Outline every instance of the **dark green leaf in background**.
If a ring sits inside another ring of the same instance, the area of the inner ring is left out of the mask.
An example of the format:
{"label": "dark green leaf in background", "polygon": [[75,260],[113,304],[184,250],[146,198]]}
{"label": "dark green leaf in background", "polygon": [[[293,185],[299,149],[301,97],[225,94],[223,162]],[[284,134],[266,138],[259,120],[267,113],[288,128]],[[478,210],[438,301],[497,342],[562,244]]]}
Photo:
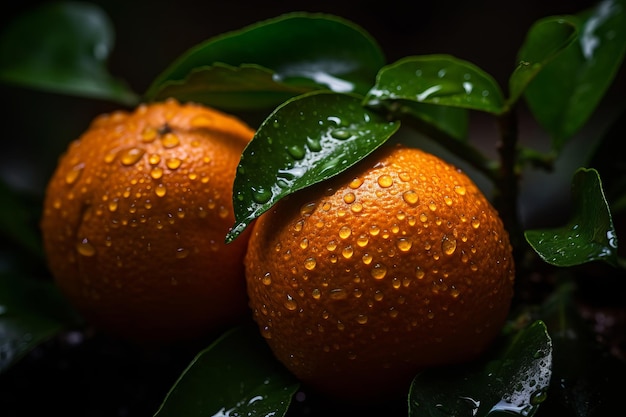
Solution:
{"label": "dark green leaf in background", "polygon": [[575,173],[572,184],[572,193],[573,215],[568,224],[559,228],[540,230],[529,230],[525,232],[526,239],[543,260],[550,264],[562,267],[572,266],[594,261],[601,260],[613,265],[617,265],[617,236],[598,172],[594,169],[581,168]]}
{"label": "dark green leaf in background", "polygon": [[584,125],[595,110],[614,78],[623,60],[626,49],[626,0],[603,0],[593,9],[578,15],[580,23],[578,40],[571,44],[540,71],[528,86],[525,96],[533,115],[550,134],[553,139],[552,147],[559,151],[573,135]]}
{"label": "dark green leaf in background", "polygon": [[[274,81],[298,87],[329,89],[338,92],[355,92],[363,94],[373,85],[377,71],[385,62],[384,56],[375,40],[361,28],[349,21],[331,15],[302,13],[291,13],[212,38],[190,49],[177,60],[158,77],[147,91],[146,97],[149,101],[167,97],[167,86],[171,83],[182,84],[192,72],[204,67],[209,67],[217,63],[222,63],[237,67],[246,64],[254,64],[274,71]],[[240,92],[235,88],[235,95]]]}
{"label": "dark green leaf in background", "polygon": [[543,322],[537,321],[512,336],[505,346],[491,361],[480,365],[481,369],[454,367],[448,370],[439,369],[423,372],[414,379],[409,394],[409,417],[482,417],[500,414],[529,417],[535,414],[539,406],[545,399],[545,394],[551,380],[552,356],[552,343]]}
{"label": "dark green leaf in background", "polygon": [[389,122],[379,115],[364,108],[359,97],[325,91],[317,91],[290,100],[275,110],[260,126],[253,139],[243,152],[234,182],[233,197],[236,223],[226,240],[231,241],[253,220],[286,195],[329,178],[352,166],[385,142],[399,127],[399,122]]}
{"label": "dark green leaf in background", "polygon": [[548,62],[576,39],[578,19],[571,16],[557,16],[542,19],[533,24],[527,33],[526,38],[518,54],[518,65],[509,80],[509,103],[515,103],[523,93],[526,87]]}
{"label": "dark green leaf in background", "polygon": [[165,84],[159,92],[158,97],[174,97],[183,102],[190,101],[221,109],[227,111],[251,110],[273,108],[285,101],[297,95],[313,90],[313,88],[302,86],[293,86],[277,81],[272,71],[262,67],[246,64],[236,67],[225,64],[217,63],[217,64],[192,70],[188,77],[183,81],[172,81]]}
{"label": "dark green leaf in background", "polygon": [[139,98],[123,83],[109,74],[106,64],[114,42],[114,32],[110,21],[103,11],[96,5],[82,2],[54,2],[47,3],[14,21],[4,30],[0,38],[0,81],[53,92],[115,101],[124,104],[136,104]]}
{"label": "dark green leaf in background", "polygon": [[14,270],[9,269],[5,270],[8,263],[4,258],[4,254],[0,252],[0,373],[13,365],[39,344],[53,336],[66,327],[79,324],[81,320],[75,312],[68,305],[65,298],[59,293],[58,289],[52,282],[21,275]]}
{"label": "dark green leaf in background", "polygon": [[477,110],[497,114],[501,113],[504,109],[504,100],[500,88],[492,77],[473,64],[447,55],[409,56],[381,69],[377,77],[375,86],[369,91],[366,97],[368,104],[375,105],[381,101],[407,100],[417,102]]}
{"label": "dark green leaf in background", "polygon": [[268,346],[261,337],[256,326],[251,324],[235,328],[229,331],[198,355],[184,372],[168,394],[155,417],[251,416],[260,417],[282,417],[286,412],[293,396],[299,387],[299,383],[273,356]]}

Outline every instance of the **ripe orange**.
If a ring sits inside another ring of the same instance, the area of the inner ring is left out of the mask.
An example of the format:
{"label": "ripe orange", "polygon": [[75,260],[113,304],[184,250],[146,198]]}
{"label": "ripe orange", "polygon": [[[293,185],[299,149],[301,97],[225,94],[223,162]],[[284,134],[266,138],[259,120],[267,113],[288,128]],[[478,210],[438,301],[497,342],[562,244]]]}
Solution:
{"label": "ripe orange", "polygon": [[361,401],[385,398],[399,388],[406,392],[412,377],[425,368],[471,360],[485,350],[499,332],[508,313],[513,292],[514,264],[508,235],[496,211],[468,176],[436,156],[401,145],[382,148],[349,170],[331,180],[293,194],[259,217],[254,225],[245,261],[248,292],[255,321],[277,358],[303,382],[332,396]]}
{"label": "ripe orange", "polygon": [[87,320],[104,330],[130,340],[167,342],[198,337],[234,322],[248,313],[243,261],[247,242],[246,236],[228,245],[224,244],[225,235],[234,222],[232,189],[236,168],[242,151],[255,132],[235,117],[195,104],[181,104],[172,99],[164,102],[141,105],[132,112],[120,111],[98,116],[81,137],[69,145],[47,186],[41,225],[45,250],[51,271],[62,291]]}

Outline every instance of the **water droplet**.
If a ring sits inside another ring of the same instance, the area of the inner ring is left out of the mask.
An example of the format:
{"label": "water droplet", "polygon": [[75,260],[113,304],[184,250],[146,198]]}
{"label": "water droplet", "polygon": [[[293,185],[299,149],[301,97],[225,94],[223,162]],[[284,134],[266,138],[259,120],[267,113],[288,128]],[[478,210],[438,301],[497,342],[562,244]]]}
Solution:
{"label": "water droplet", "polygon": [[87,238],[83,238],[77,245],[77,250],[80,255],[87,257],[91,257],[95,255],[96,251],[94,246],[89,242]]}
{"label": "water droplet", "polygon": [[434,212],[435,211],[437,210],[437,207],[434,201],[431,201],[428,206],[430,210]]}
{"label": "water droplet", "polygon": [[262,187],[257,187],[259,188],[252,188],[252,196],[254,201],[259,204],[263,204],[268,202],[271,198],[272,196],[272,192]]}
{"label": "water droplet", "polygon": [[351,258],[354,252],[353,248],[350,246],[346,246],[342,251],[342,253],[343,257],[347,259]]}
{"label": "water droplet", "polygon": [[452,255],[455,251],[457,247],[457,242],[455,238],[451,238],[446,235],[445,235],[442,240],[442,251],[447,255]]}
{"label": "water droplet", "polygon": [[454,188],[454,190],[457,194],[461,195],[465,195],[466,194],[466,190],[465,187],[460,185],[456,185]]}
{"label": "water droplet", "polygon": [[181,166],[182,162],[182,160],[178,158],[170,158],[166,160],[166,165],[169,169],[173,170],[177,169]]}
{"label": "water droplet", "polygon": [[326,247],[328,251],[333,251],[335,250],[337,246],[337,242],[334,240],[333,240],[329,242]]}
{"label": "water droplet", "polygon": [[311,202],[304,204],[300,209],[300,213],[302,216],[306,216],[311,214],[315,210],[316,204],[315,202]]}
{"label": "water droplet", "polygon": [[369,239],[367,235],[363,234],[362,234],[358,237],[357,241],[357,245],[361,247],[364,247],[368,245]]}
{"label": "water droplet", "polygon": [[404,192],[402,196],[404,201],[409,204],[415,204],[419,201],[419,197],[417,193],[413,190],[409,190]]}
{"label": "water droplet", "polygon": [[453,204],[453,200],[448,196],[444,196],[444,201],[446,205],[451,206]]}
{"label": "water droplet", "polygon": [[320,139],[307,137],[306,141],[307,143],[307,147],[313,152],[320,152],[322,149],[321,141],[319,140]]}
{"label": "water droplet", "polygon": [[172,148],[178,146],[180,143],[179,137],[175,134],[171,132],[167,132],[162,136],[161,141],[162,145],[166,148]]}
{"label": "water droplet", "polygon": [[375,225],[371,225],[369,231],[370,235],[372,236],[376,236],[380,233],[380,229],[379,227]]}
{"label": "water droplet", "polygon": [[474,229],[478,229],[480,226],[480,219],[479,221],[476,217],[472,217],[471,224]]}
{"label": "water droplet", "polygon": [[304,147],[297,145],[292,145],[287,148],[287,151],[291,157],[297,160],[299,160],[303,159],[306,153]]}
{"label": "water droplet", "polygon": [[421,213],[419,217],[420,221],[423,223],[427,222],[428,218],[426,214],[425,213]]}
{"label": "water droplet", "polygon": [[354,202],[356,198],[355,194],[351,192],[346,194],[343,197],[343,199],[346,204],[350,204]]}
{"label": "water droplet", "polygon": [[331,135],[334,138],[340,140],[344,140],[348,139],[352,137],[352,134],[349,130],[339,128],[337,129],[332,130]]}
{"label": "water droplet", "polygon": [[399,238],[396,243],[397,248],[402,252],[406,252],[410,250],[412,246],[412,240],[408,238]]}
{"label": "water droplet", "polygon": [[272,273],[269,272],[265,273],[261,280],[264,285],[269,285],[272,283],[271,274]]}
{"label": "water droplet", "polygon": [[158,197],[162,197],[166,195],[167,190],[164,184],[158,184],[155,188],[155,193]]}
{"label": "water droplet", "polygon": [[188,249],[184,248],[178,248],[175,255],[177,259],[183,259],[188,257],[190,252]]}
{"label": "water droplet", "polygon": [[405,172],[400,172],[398,175],[398,176],[402,181],[406,182],[410,181],[411,177],[409,173]]}
{"label": "water droplet", "polygon": [[305,260],[304,265],[307,270],[311,270],[315,269],[316,265],[316,261],[315,258],[310,257]]}
{"label": "water droplet", "polygon": [[378,177],[377,181],[379,186],[383,188],[387,188],[393,185],[393,178],[389,175],[385,174]]}
{"label": "water droplet", "polygon": [[126,166],[130,166],[138,162],[144,154],[145,150],[138,148],[132,148],[121,151],[119,155],[121,163]]}
{"label": "water droplet", "polygon": [[66,184],[70,185],[76,182],[80,176],[83,171],[84,167],[84,163],[80,163],[76,165],[68,172],[67,171],[65,178]]}
{"label": "water droplet", "polygon": [[152,126],[148,126],[144,128],[144,129],[141,133],[141,138],[142,142],[148,143],[153,142],[156,138],[158,134],[158,129]]}
{"label": "water droplet", "polygon": [[347,226],[342,226],[339,231],[339,234],[340,238],[344,239],[348,238],[351,234],[352,233],[351,229]]}
{"label": "water droplet", "polygon": [[312,290],[312,297],[317,300],[318,299],[320,299],[321,295],[321,291],[318,289],[316,288]]}
{"label": "water droplet", "polygon": [[371,254],[365,253],[362,257],[362,261],[365,265],[369,265],[372,261],[373,260],[373,256]]}
{"label": "water droplet", "polygon": [[297,304],[295,300],[294,301],[292,297],[293,296],[287,295],[287,300],[285,300],[283,304],[286,309],[290,311],[293,311],[297,309]]}
{"label": "water droplet", "polygon": [[346,299],[348,295],[346,291],[345,290],[340,288],[336,288],[329,291],[329,297],[334,300],[342,300]]}
{"label": "water droplet", "polygon": [[150,172],[150,176],[154,179],[160,179],[163,175],[163,169],[159,167],[154,167]]}
{"label": "water droplet", "polygon": [[108,204],[108,207],[109,211],[113,212],[117,211],[119,199],[117,198],[113,198],[115,199],[110,200]]}
{"label": "water droplet", "polygon": [[378,264],[375,264],[371,271],[371,274],[373,278],[378,280],[382,279],[386,276],[387,270],[387,269],[384,265],[380,264],[376,263]]}
{"label": "water droplet", "polygon": [[355,178],[350,182],[349,187],[352,189],[357,189],[363,184],[363,180],[360,178]]}
{"label": "water droplet", "polygon": [[425,275],[425,272],[418,266],[417,266],[415,271],[415,275],[417,279],[423,279]]}
{"label": "water droplet", "polygon": [[362,324],[362,325],[367,323],[368,319],[369,318],[365,315],[359,314],[356,319],[357,323]]}

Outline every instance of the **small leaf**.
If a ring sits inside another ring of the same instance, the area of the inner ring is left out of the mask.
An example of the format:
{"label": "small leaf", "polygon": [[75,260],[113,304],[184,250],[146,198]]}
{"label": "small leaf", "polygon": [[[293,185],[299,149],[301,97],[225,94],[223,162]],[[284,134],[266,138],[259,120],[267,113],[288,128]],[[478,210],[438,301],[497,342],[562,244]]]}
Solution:
{"label": "small leaf", "polygon": [[0,39],[0,81],[48,91],[92,98],[112,100],[124,104],[135,104],[139,99],[124,83],[110,75],[106,67],[106,62],[113,47],[113,28],[107,16],[98,6],[89,3],[69,2],[56,2],[45,4],[13,21],[5,30]]}
{"label": "small leaf", "polygon": [[[18,276],[18,272],[12,271],[3,271],[0,275],[0,373],[16,363],[38,345],[53,336],[66,327],[79,324],[82,320],[70,307],[53,283],[31,277]],[[5,267],[9,260],[0,259]]]}
{"label": "small leaf", "polygon": [[467,141],[469,121],[469,115],[467,109],[452,107],[435,105],[424,103],[406,101],[397,107],[397,113],[408,115],[414,118],[422,120],[453,138],[460,141]]}
{"label": "small leaf", "polygon": [[526,87],[548,62],[556,56],[576,39],[578,22],[572,17],[560,16],[542,19],[536,22],[530,29],[518,54],[518,66],[509,79],[509,87],[510,91],[509,104],[515,103],[523,93]]}
{"label": "small leaf", "polygon": [[267,210],[279,200],[289,194],[329,178],[343,171],[356,163],[376,149],[395,133],[399,126],[399,122],[389,122],[379,115],[364,108],[358,96],[321,91],[317,91],[293,99],[280,106],[261,124],[254,137],[243,152],[234,182],[233,198],[236,223],[226,239],[232,241],[255,218]]}
{"label": "small leaf", "polygon": [[563,267],[578,265],[588,262],[601,260],[613,265],[617,265],[617,237],[609,207],[603,192],[601,181],[598,172],[593,169],[581,168],[575,173],[572,184],[573,216],[567,225],[559,228],[540,230],[529,230],[524,233],[527,241],[544,261],[553,265]]}
{"label": "small leaf", "polygon": [[156,98],[167,97],[174,97],[181,101],[191,101],[230,111],[248,110],[273,108],[293,97],[312,90],[313,88],[293,86],[276,81],[273,71],[254,65],[243,65],[239,67],[235,67],[225,64],[217,63],[213,66],[201,67],[191,71],[188,77],[182,81],[173,81],[165,84],[158,94]]}
{"label": "small leaf", "polygon": [[505,349],[501,350],[493,360],[460,369],[456,367],[444,370],[439,369],[422,372],[414,380],[409,391],[409,417],[482,417],[505,413],[527,417],[534,415],[543,400],[551,378],[552,354],[552,344],[545,325],[541,321],[537,321],[510,338]]}
{"label": "small leaf", "polygon": [[528,86],[525,96],[533,115],[552,136],[552,145],[555,150],[561,150],[566,143],[587,121],[595,109],[613,80],[623,60],[626,49],[626,0],[603,0],[592,10],[581,13],[577,16],[580,23],[578,40],[569,46],[542,69]]}
{"label": "small leaf", "polygon": [[299,383],[273,356],[268,346],[258,333],[258,328],[252,324],[238,327],[226,333],[196,357],[171,389],[154,417],[180,416],[193,417],[218,416],[269,416],[280,417],[285,415],[294,394],[299,387]]}
{"label": "small leaf", "polygon": [[416,102],[478,110],[496,114],[500,114],[504,109],[504,101],[500,88],[492,77],[473,64],[447,55],[409,56],[381,69],[377,77],[376,84],[367,94],[366,101],[373,105],[384,100],[408,100]]}
{"label": "small leaf", "polygon": [[164,97],[166,93],[162,91],[171,82],[182,83],[192,71],[219,63],[235,66],[246,64],[255,64],[274,71],[274,81],[291,85],[328,89],[339,92],[356,92],[364,94],[373,83],[377,72],[385,61],[384,55],[372,37],[360,27],[348,21],[332,15],[301,13],[290,13],[212,38],[192,48],[180,57],[155,80],[146,93],[146,99],[151,100]]}

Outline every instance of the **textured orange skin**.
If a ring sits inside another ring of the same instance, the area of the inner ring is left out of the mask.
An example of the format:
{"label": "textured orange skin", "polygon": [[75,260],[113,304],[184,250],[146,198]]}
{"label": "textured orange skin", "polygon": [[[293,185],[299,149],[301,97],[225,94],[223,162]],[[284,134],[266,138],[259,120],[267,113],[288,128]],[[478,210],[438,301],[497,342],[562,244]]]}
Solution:
{"label": "textured orange skin", "polygon": [[382,149],[353,168],[328,182],[299,192],[280,202],[255,221],[246,257],[246,272],[249,297],[255,320],[277,358],[301,380],[329,395],[362,402],[378,400],[398,391],[406,393],[412,377],[425,368],[470,360],[484,351],[499,332],[508,313],[513,292],[514,264],[508,236],[497,213],[473,182],[463,173],[436,157],[415,149],[400,146]]}
{"label": "textured orange skin", "polygon": [[247,242],[247,234],[228,245],[224,244],[225,235],[234,222],[232,190],[236,167],[242,151],[255,132],[236,118],[205,107],[169,101],[140,106],[131,113],[121,111],[97,117],[81,137],[69,145],[47,187],[42,222],[43,239],[50,269],[62,291],[87,320],[104,330],[130,340],[169,342],[197,337],[228,326],[248,314],[243,263]]}

